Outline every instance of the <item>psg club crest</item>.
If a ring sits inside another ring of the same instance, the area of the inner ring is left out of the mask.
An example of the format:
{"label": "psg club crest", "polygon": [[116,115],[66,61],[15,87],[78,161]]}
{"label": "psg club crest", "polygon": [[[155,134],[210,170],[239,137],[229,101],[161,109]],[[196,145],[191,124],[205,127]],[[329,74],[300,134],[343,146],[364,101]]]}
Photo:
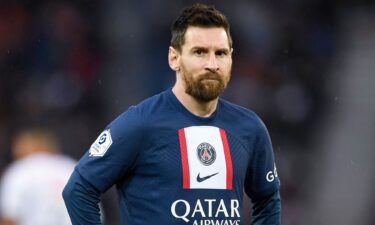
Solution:
{"label": "psg club crest", "polygon": [[215,162],[216,158],[216,152],[213,146],[208,143],[204,142],[200,144],[199,144],[197,148],[197,156],[199,160],[203,165],[207,166],[211,165]]}

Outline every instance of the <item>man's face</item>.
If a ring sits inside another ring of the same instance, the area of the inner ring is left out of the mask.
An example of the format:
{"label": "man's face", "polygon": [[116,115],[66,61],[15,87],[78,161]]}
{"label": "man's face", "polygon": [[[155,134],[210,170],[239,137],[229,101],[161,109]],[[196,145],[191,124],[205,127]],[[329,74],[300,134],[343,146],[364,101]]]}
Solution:
{"label": "man's face", "polygon": [[185,84],[185,92],[201,102],[207,102],[217,98],[225,89],[230,79],[232,62],[232,49],[229,47],[228,36],[223,28],[211,28],[189,27],[185,34],[185,42],[181,49],[179,62],[180,68],[180,72]]}

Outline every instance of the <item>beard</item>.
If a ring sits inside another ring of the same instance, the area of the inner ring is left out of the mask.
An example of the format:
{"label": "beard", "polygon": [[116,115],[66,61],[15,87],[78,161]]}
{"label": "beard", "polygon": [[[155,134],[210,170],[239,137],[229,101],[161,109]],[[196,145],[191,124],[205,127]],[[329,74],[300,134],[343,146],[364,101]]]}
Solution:
{"label": "beard", "polygon": [[197,101],[202,102],[208,102],[218,98],[220,94],[224,91],[230,79],[230,74],[227,79],[223,79],[218,73],[208,72],[199,76],[195,79],[192,74],[183,69],[182,76],[185,82],[186,86],[185,92],[196,99]]}

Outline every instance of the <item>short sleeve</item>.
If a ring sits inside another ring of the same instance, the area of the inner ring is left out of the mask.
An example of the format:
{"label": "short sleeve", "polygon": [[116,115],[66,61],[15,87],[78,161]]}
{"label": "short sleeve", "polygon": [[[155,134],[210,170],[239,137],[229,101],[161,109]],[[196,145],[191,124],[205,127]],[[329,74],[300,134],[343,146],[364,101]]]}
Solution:
{"label": "short sleeve", "polygon": [[104,192],[113,185],[123,178],[124,175],[135,166],[137,156],[142,147],[142,137],[143,133],[142,128],[142,119],[138,110],[136,107],[132,107],[122,114],[111,123],[104,130],[93,143],[90,148],[80,160],[76,168],[83,178],[85,179],[95,187],[102,192]]}
{"label": "short sleeve", "polygon": [[259,125],[256,131],[256,138],[253,144],[253,154],[250,160],[246,176],[245,185],[245,190],[251,199],[255,199],[264,197],[270,195],[280,188],[280,183],[277,172],[271,140],[267,129],[261,120],[259,119]]}

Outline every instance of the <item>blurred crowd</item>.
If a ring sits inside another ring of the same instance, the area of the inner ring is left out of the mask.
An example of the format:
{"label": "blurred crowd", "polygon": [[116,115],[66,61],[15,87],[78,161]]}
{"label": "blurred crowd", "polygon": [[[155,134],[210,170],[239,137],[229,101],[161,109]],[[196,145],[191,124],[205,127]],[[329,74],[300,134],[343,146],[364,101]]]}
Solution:
{"label": "blurred crowd", "polygon": [[5,3],[0,3],[0,128],[2,152],[1,150],[2,169],[9,159],[7,152],[12,134],[22,127],[38,125],[39,126],[48,126],[57,131],[66,144],[63,149],[71,153],[84,146],[79,143],[83,138],[85,142],[91,133],[87,130],[98,128],[94,121],[100,122],[103,117],[103,110],[101,101],[96,98],[103,94],[96,90],[97,80],[102,68],[104,55],[98,37],[99,30],[95,29],[98,18],[95,12],[96,8],[92,3],[87,6],[73,2],[53,1],[30,1],[26,3],[17,3],[13,2]]}
{"label": "blurred crowd", "polygon": [[[173,85],[174,75],[168,66],[167,55],[170,37],[169,26],[182,7],[194,2],[181,0],[167,2],[150,0],[142,1],[57,1],[38,0],[34,1],[0,1],[0,175],[11,161],[10,147],[13,134],[23,127],[38,125],[46,126],[55,131],[61,142],[60,151],[78,160],[109,121],[130,106]],[[316,151],[311,144],[313,134],[317,132],[316,122],[336,99],[327,92],[326,82],[341,39],[339,34],[341,9],[353,6],[348,2],[329,0],[315,0],[297,1],[293,0],[273,1],[218,0],[202,2],[214,5],[228,16],[234,41],[232,80],[223,97],[253,110],[265,121],[272,137],[282,183],[282,195],[284,202],[285,224],[297,224],[293,218],[299,211],[298,207],[304,200],[302,183],[295,177],[307,176],[312,155]]]}

